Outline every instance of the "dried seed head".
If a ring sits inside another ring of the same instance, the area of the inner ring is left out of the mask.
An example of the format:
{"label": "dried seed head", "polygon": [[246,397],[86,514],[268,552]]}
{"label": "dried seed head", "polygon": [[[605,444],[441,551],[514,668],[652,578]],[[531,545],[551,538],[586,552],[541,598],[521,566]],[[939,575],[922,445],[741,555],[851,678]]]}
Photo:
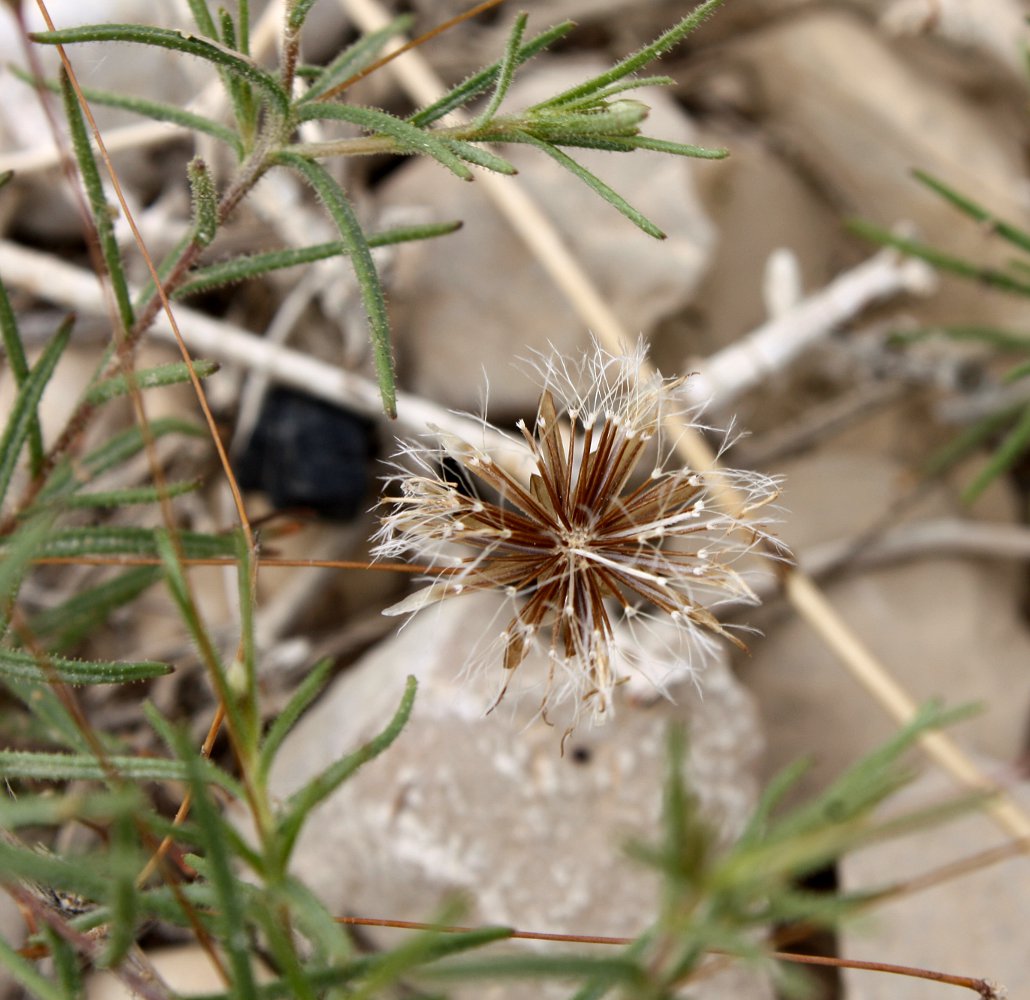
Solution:
{"label": "dried seed head", "polygon": [[[708,488],[714,475],[727,476],[752,512],[778,496],[776,481],[752,472],[699,473],[673,463],[662,443],[662,422],[668,411],[683,412],[677,393],[685,380],[642,374],[643,348],[626,357],[615,357],[597,347],[575,367],[557,354],[538,360],[543,389],[533,428],[518,424],[531,473],[526,482],[466,441],[438,433],[438,445],[405,444],[400,457],[412,468],[393,477],[399,493],[381,501],[387,508],[377,535],[376,557],[393,558],[413,550],[430,562],[430,584],[386,612],[406,614],[465,590],[493,590],[511,598],[511,618],[497,640],[505,675],[501,690],[535,645],[547,650],[549,668],[542,708],[569,695],[590,706],[596,720],[610,714],[613,689],[634,670],[647,670],[635,632],[663,614],[676,625],[677,649],[668,651],[685,672],[695,672],[719,637],[744,645],[718,621],[712,609],[728,601],[754,601],[754,594],[733,567],[742,554],[768,538],[763,522],[722,510]],[[461,475],[447,473],[456,463]]]}

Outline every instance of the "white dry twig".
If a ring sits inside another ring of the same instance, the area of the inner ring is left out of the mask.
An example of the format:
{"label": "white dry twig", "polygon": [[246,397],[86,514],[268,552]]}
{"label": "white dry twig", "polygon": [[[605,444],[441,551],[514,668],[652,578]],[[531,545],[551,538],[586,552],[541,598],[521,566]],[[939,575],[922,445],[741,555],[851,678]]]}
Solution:
{"label": "white dry twig", "polygon": [[901,294],[929,294],[937,283],[932,267],[920,260],[903,258],[894,250],[884,250],[851,270],[840,275],[826,286],[781,315],[765,323],[746,336],[698,364],[698,373],[689,380],[684,390],[698,403],[714,401],[721,406],[728,405],[745,392],[784,368],[820,339],[824,338],[875,302]]}
{"label": "white dry twig", "polygon": [[[346,406],[372,417],[383,415],[379,386],[367,379],[296,350],[270,342],[228,322],[221,321],[178,304],[174,311],[186,344],[195,355],[225,363],[234,364],[337,405]],[[7,285],[80,313],[106,316],[106,300],[94,273],[8,241],[0,241],[0,271]],[[422,432],[430,424],[470,441],[479,441],[502,461],[521,453],[499,435],[491,433],[482,421],[450,412],[418,396],[398,392],[398,424],[408,431]],[[170,342],[175,342],[167,318],[162,312],[156,319],[150,333]]]}

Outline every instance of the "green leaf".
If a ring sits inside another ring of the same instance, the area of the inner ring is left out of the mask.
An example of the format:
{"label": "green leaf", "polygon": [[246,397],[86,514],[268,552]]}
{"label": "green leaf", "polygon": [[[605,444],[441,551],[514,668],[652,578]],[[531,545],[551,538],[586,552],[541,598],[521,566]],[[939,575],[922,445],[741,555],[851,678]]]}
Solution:
{"label": "green leaf", "polygon": [[652,62],[676,46],[720,6],[725,0],[709,0],[697,7],[653,42],[627,57],[605,72],[534,106],[531,110],[535,110],[572,103],[585,99],[594,98],[612,84],[626,77]]}
{"label": "green leaf", "polygon": [[995,413],[989,414],[963,430],[950,441],[932,454],[923,466],[922,471],[925,476],[932,477],[942,475],[1012,423],[1023,411],[1023,404],[1003,408]]}
{"label": "green leaf", "polygon": [[33,429],[39,427],[37,407],[43,392],[56,367],[58,361],[69,341],[74,319],[70,316],[60,326],[23,382],[9,414],[3,435],[0,439],[0,504],[5,497],[22,448]]}
{"label": "green leaf", "polygon": [[136,877],[145,862],[140,850],[132,818],[122,814],[109,826],[109,842],[108,859],[110,880],[104,898],[107,904],[110,918],[107,922],[109,933],[99,964],[101,968],[116,968],[135,941],[138,910],[138,897],[135,884]]}
{"label": "green leaf", "polygon": [[538,148],[576,176],[639,228],[649,235],[658,239],[665,239],[665,233],[629,204],[625,199],[597,177],[566,154],[552,145],[523,132],[523,141]]}
{"label": "green leaf", "polygon": [[287,20],[287,25],[290,32],[295,33],[299,31],[314,4],[317,0],[292,0]]}
{"label": "green leaf", "polygon": [[523,11],[517,16],[507,42],[504,55],[497,72],[494,91],[488,103],[474,120],[473,127],[482,127],[493,118],[510,88],[519,60],[519,55],[529,15]]}
{"label": "green leaf", "polygon": [[[174,297],[180,298],[259,276],[272,271],[348,254],[350,245],[340,240],[298,248],[291,248],[244,256],[204,267],[192,272],[190,278],[175,290]],[[461,227],[460,221],[398,228],[368,236],[368,246],[372,248],[406,242],[434,238],[452,233]]]}
{"label": "green leaf", "polygon": [[[410,116],[407,120],[413,125],[424,126],[438,120],[457,108],[461,107],[494,85],[501,70],[501,62],[499,61],[466,79],[438,100]],[[546,30],[524,45],[520,47],[517,60],[520,65],[569,33],[575,26],[573,21],[565,21]]]}
{"label": "green leaf", "polygon": [[[396,143],[397,152],[427,155],[436,160],[461,179],[472,180],[471,172],[449,147],[447,143],[434,136],[431,131],[414,126],[405,120],[378,109],[333,103],[316,103],[301,106],[298,110],[298,120],[329,119],[345,121],[357,125],[371,133],[388,137]],[[317,154],[318,145],[298,147],[304,155]],[[329,143],[330,149],[336,144]]]}
{"label": "green leaf", "polygon": [[1002,380],[1006,385],[1022,379],[1030,375],[1030,361],[1026,361],[1021,363],[1006,371]]}
{"label": "green leaf", "polygon": [[334,665],[334,660],[327,658],[318,663],[299,684],[287,703],[271,723],[263,741],[258,768],[258,772],[261,782],[265,781],[280,747],[286,736],[296,723],[304,711],[323,689]]}
{"label": "green leaf", "polygon": [[196,490],[203,484],[201,479],[167,483],[162,487],[148,486],[107,491],[78,492],[60,500],[61,506],[68,508],[118,508],[124,506],[157,503],[166,498],[173,498]]}
{"label": "green leaf", "polygon": [[[167,588],[178,608],[180,616],[201,656],[220,702],[224,706],[230,729],[234,736],[237,754],[248,754],[257,748],[250,743],[244,747],[238,744],[246,733],[236,695],[229,683],[225,666],[206,627],[196,603],[181,560],[188,553],[185,532],[176,532],[174,537],[166,529],[158,529],[152,534],[162,563]],[[237,554],[237,542],[234,535],[224,539],[231,543],[233,555]]]}
{"label": "green leaf", "polygon": [[563,102],[560,110],[571,111],[584,110],[601,106],[606,101],[617,94],[646,87],[657,87],[674,85],[676,81],[673,77],[656,75],[647,77],[633,77],[628,80],[619,81],[590,94],[582,99]]}
{"label": "green leaf", "polygon": [[395,18],[384,27],[363,36],[336,56],[328,65],[320,69],[307,92],[298,100],[298,106],[318,99],[338,84],[346,80],[365,69],[377,59],[386,43],[409,30],[414,22],[413,15],[405,14]]}
{"label": "green leaf", "polygon": [[[144,389],[174,385],[191,381],[189,368],[184,360],[160,365],[134,372],[130,379],[122,372],[92,385],[85,394],[86,401],[92,405],[98,405],[117,397],[128,394],[133,388]],[[217,362],[198,359],[192,362],[192,367],[198,378],[206,378],[218,371],[220,366]]]}
{"label": "green leaf", "polygon": [[29,621],[29,632],[40,638],[55,636],[50,645],[57,649],[65,649],[75,645],[91,632],[113,612],[133,600],[160,579],[161,569],[155,565],[131,568],[96,586],[81,590],[59,605],[37,613]]}
{"label": "green leaf", "polygon": [[1011,244],[1030,253],[1030,233],[1000,219],[991,212],[971,199],[966,197],[924,171],[916,170],[912,172],[915,179],[940,195],[965,214],[984,226],[989,226],[992,231]]}
{"label": "green leaf", "polygon": [[[107,471],[127,461],[140,452],[145,446],[144,434],[140,427],[134,426],[114,435],[102,445],[74,463],[65,462],[56,469],[40,496],[39,505],[45,507],[47,502],[57,496],[78,488]],[[149,429],[151,440],[157,440],[169,434],[176,433],[199,438],[207,438],[206,428],[175,418],[159,418],[150,422]]]}
{"label": "green leaf", "polygon": [[384,409],[389,418],[396,418],[396,392],[394,367],[389,332],[389,323],[384,296],[367,240],[343,191],[320,165],[299,155],[283,151],[276,155],[279,162],[297,171],[312,187],[336,223],[349,254],[361,292],[370,327],[370,336]]}
{"label": "green leaf", "polygon": [[[250,85],[237,76],[226,75],[227,90],[233,109],[235,119],[242,135],[250,137],[254,135],[256,123],[255,116],[256,110]],[[221,42],[229,49],[235,51],[239,49],[235,25],[229,11],[220,7],[219,14],[221,25]]]}
{"label": "green leaf", "polygon": [[[90,527],[61,529],[50,533],[37,548],[36,558],[64,558],[82,556],[129,556],[156,557],[158,553],[157,535],[162,529],[128,526],[96,526]],[[233,537],[226,535],[214,535],[180,530],[177,535],[185,557],[198,559],[231,556],[234,552]],[[6,542],[0,549],[0,554],[6,557],[7,547]]]}
{"label": "green leaf", "polygon": [[271,106],[285,118],[289,115],[289,98],[277,81],[250,60],[216,42],[201,38],[184,31],[151,26],[127,24],[97,24],[53,31],[32,32],[29,38],[41,44],[65,45],[84,42],[127,42],[164,48],[189,54],[209,62],[257,86],[266,96]]}
{"label": "green leaf", "polygon": [[0,935],[0,963],[7,973],[26,990],[28,995],[39,1000],[67,1000],[65,992],[56,984],[39,973],[36,961],[27,960]]}
{"label": "green leaf", "polygon": [[[4,284],[0,278],[0,337],[17,387],[22,387],[29,374],[29,367],[13,310]],[[30,466],[33,476],[38,473],[43,463],[43,449],[41,431],[37,417],[32,417],[28,433],[30,457]]]}
{"label": "green leaf", "polygon": [[13,830],[29,826],[63,826],[71,820],[99,823],[108,823],[121,816],[131,817],[143,808],[143,798],[136,787],[127,785],[112,791],[91,789],[77,791],[67,790],[60,796],[44,793],[37,795],[23,795],[16,799],[7,796],[0,798],[0,829]]}
{"label": "green leaf", "polygon": [[509,161],[486,149],[469,142],[451,137],[447,137],[442,140],[463,160],[504,175],[513,176],[519,172]]}
{"label": "green leaf", "polygon": [[251,965],[252,946],[247,933],[248,919],[244,893],[232,870],[232,860],[225,835],[226,825],[212,799],[205,772],[187,738],[184,734],[179,740],[178,752],[185,764],[192,793],[192,815],[203,836],[205,852],[205,862],[218,904],[219,943],[226,951],[231,969],[232,994],[240,1000],[255,1000],[258,995]]}
{"label": "green leaf", "polygon": [[1030,405],[1026,405],[1020,418],[996,449],[984,467],[969,486],[962,492],[962,500],[966,503],[973,503],[995,479],[1014,466],[1017,461],[1025,454],[1030,444]]}
{"label": "green leaf", "polygon": [[210,39],[218,40],[218,33],[216,25],[206,0],[187,0],[191,12],[199,30]]}
{"label": "green leaf", "polygon": [[108,202],[93,153],[89,134],[77,96],[62,67],[60,82],[64,111],[68,123],[72,147],[87,198],[100,249],[115,298],[122,329],[121,334],[126,335],[134,324],[134,314],[120,250],[115,237],[111,207]]}
{"label": "green leaf", "polygon": [[[244,153],[238,136],[225,125],[191,111],[171,105],[134,96],[80,85],[83,95],[89,104],[117,108],[159,121],[175,124],[191,131],[206,134],[230,146],[240,158]],[[9,66],[8,69],[18,80],[37,87],[40,83],[48,90],[55,93],[61,93],[60,81],[54,80],[39,81],[36,77],[17,66]]]}
{"label": "green leaf", "polygon": [[592,148],[618,152],[640,149],[693,158],[718,160],[726,158],[729,154],[727,149],[710,148],[658,139],[642,135],[631,136],[578,137],[575,142],[565,141],[562,145],[573,145],[585,148]]}
{"label": "green leaf", "polygon": [[[112,771],[127,781],[139,782],[150,781],[159,783],[188,780],[188,770],[182,760],[116,755],[110,755],[102,761],[92,754],[78,754],[0,750],[0,775],[11,778],[53,781],[106,780]],[[207,781],[215,783],[234,794],[241,792],[236,782],[208,761],[204,769]]]}
{"label": "green leaf", "polygon": [[208,246],[213,240],[218,230],[218,197],[211,174],[205,162],[198,156],[191,160],[187,168],[191,192],[193,215],[192,231],[194,241],[201,246]]}
{"label": "green leaf", "polygon": [[0,648],[0,678],[18,680],[39,681],[48,683],[61,682],[73,685],[118,684],[164,676],[172,672],[172,667],[167,664],[154,661],[139,661],[133,662],[76,660],[48,654],[41,658],[29,653]]}
{"label": "green leaf", "polygon": [[902,252],[926,261],[937,268],[978,282],[991,287],[1025,296],[1030,296],[1030,283],[1022,282],[1002,271],[949,255],[921,242],[896,235],[882,228],[860,220],[850,220],[847,225],[850,230],[860,236],[882,245],[894,247]]}
{"label": "green leaf", "polygon": [[889,336],[889,344],[894,345],[904,345],[934,337],[940,336],[959,341],[970,341],[983,343],[1000,351],[1025,353],[1030,351],[1030,334],[993,327],[968,324],[935,326],[893,331]]}
{"label": "green leaf", "polygon": [[380,754],[394,742],[406,724],[413,707],[417,686],[415,678],[409,676],[403,697],[392,719],[380,734],[353,753],[332,764],[292,795],[286,804],[282,820],[279,825],[279,840],[285,861],[291,853],[302,826],[312,809],[355,773],[360,767]]}

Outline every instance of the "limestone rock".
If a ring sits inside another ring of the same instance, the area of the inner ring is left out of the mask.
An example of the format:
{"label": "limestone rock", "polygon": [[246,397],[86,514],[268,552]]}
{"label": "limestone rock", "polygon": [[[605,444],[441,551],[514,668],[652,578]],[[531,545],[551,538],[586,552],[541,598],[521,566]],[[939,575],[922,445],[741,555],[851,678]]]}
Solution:
{"label": "limestone rock", "polygon": [[[970,559],[932,558],[854,575],[830,584],[826,593],[845,620],[917,700],[943,699],[948,706],[981,703],[985,711],[951,730],[961,744],[1004,759],[1016,757],[1022,747],[1030,698],[1030,635],[1021,620],[1011,578],[1003,565]],[[768,734],[769,750],[763,759],[768,775],[804,755],[814,759],[801,787],[814,792],[893,733],[896,727],[806,624],[794,617],[762,620],[765,637],[741,667],[744,681],[756,696]],[[796,552],[831,538],[848,537],[875,525],[899,495],[899,467],[881,457],[839,451],[817,454],[787,466],[783,503],[792,513],[781,532]]]}
{"label": "limestone rock", "polygon": [[[631,838],[653,841],[658,834],[665,755],[665,723],[675,718],[688,724],[688,772],[705,814],[728,837],[739,831],[753,804],[752,766],[761,745],[753,705],[723,664],[711,663],[700,678],[700,690],[688,683],[673,690],[677,702],[621,703],[616,719],[597,729],[583,721],[559,756],[560,727],[549,727],[537,717],[537,698],[506,699],[487,717],[502,667],[462,677],[470,633],[499,613],[495,595],[477,593],[424,612],[339,679],[285,742],[272,774],[273,793],[283,797],[332,760],[348,752],[380,728],[396,706],[406,673],[418,676],[421,686],[410,725],[387,753],[365,767],[313,814],[295,853],[295,870],[335,912],[424,920],[457,894],[468,901],[467,922],[504,924],[523,928],[629,936],[640,932],[654,914],[657,884],[652,874],[623,857],[619,847]],[[767,996],[765,983],[737,970],[733,981],[707,982],[692,995],[758,997]],[[488,995],[506,1000],[543,995],[536,986],[513,984]]]}
{"label": "limestone rock", "polygon": [[[513,375],[510,360],[553,345],[567,353],[587,346],[588,332],[538,264],[476,184],[463,184],[432,161],[415,161],[398,170],[381,189],[384,203],[431,205],[438,219],[463,218],[464,229],[442,243],[407,247],[392,294],[399,362],[407,387],[441,403],[469,410],[479,409],[484,369],[490,379],[489,401],[492,417],[524,416],[534,409],[538,392],[531,381]],[[520,169],[517,178],[556,222],[570,249],[600,286],[613,309],[630,331],[647,333],[659,318],[685,305],[705,268],[713,238],[712,229],[692,190],[692,165],[683,159],[642,152],[622,154],[575,150],[573,157],[592,170],[669,235],[662,242],[645,235],[577,179],[537,150],[508,146],[501,152]],[[514,109],[528,106],[602,70],[602,63],[566,60],[516,84],[505,104]],[[692,126],[667,95],[653,90],[632,93],[652,108],[647,133],[680,142],[694,141]]]}
{"label": "limestone rock", "polygon": [[[1021,994],[1028,970],[1024,933],[1030,919],[1030,877],[1026,857],[1018,855],[876,907],[868,918],[843,931],[840,950],[844,956],[912,966],[978,978],[1006,987],[1013,998]],[[862,892],[913,878],[1004,843],[1004,836],[990,819],[977,812],[904,838],[875,844],[844,858],[840,871],[842,891]],[[844,997],[851,1000],[922,1000],[937,988],[923,980],[843,969]],[[928,773],[890,801],[890,813],[941,803],[956,792],[955,785],[939,772]],[[983,770],[1003,782],[1024,810],[1030,809],[1030,783],[1014,781],[998,762],[982,761]]]}

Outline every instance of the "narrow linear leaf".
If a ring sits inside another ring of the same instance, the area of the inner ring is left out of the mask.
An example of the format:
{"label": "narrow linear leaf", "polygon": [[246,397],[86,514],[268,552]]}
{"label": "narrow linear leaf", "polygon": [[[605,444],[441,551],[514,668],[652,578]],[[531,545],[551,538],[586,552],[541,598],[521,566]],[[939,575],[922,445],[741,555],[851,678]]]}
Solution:
{"label": "narrow linear leaf", "polygon": [[23,446],[34,428],[39,428],[37,408],[43,392],[70,338],[74,317],[69,317],[60,326],[23,382],[8,416],[3,435],[0,439],[0,503],[4,499]]}
{"label": "narrow linear leaf", "polygon": [[86,194],[101,253],[114,296],[124,335],[130,330],[134,322],[134,314],[120,250],[115,236],[111,210],[95,160],[89,134],[78,97],[62,67],[60,83],[64,112],[68,123],[72,148]]}
{"label": "narrow linear leaf", "polygon": [[567,90],[535,106],[535,109],[558,106],[597,94],[609,86],[652,62],[676,46],[718,8],[725,0],[710,0],[700,5],[651,43],[622,60],[606,72]]}
{"label": "narrow linear leaf", "polygon": [[301,28],[316,0],[294,0],[290,10],[287,24],[290,31],[296,33]]}
{"label": "narrow linear leaf", "polygon": [[337,55],[326,67],[320,68],[310,87],[297,103],[301,105],[319,98],[338,84],[363,70],[378,58],[383,48],[390,40],[407,32],[414,23],[414,17],[408,13],[395,18],[382,28],[364,35]]}
{"label": "narrow linear leaf", "polygon": [[1030,404],[1023,409],[1021,417],[996,449],[985,466],[970,485],[962,492],[962,500],[966,503],[973,503],[995,479],[1013,466],[1030,446]]}
{"label": "narrow linear leaf", "polygon": [[132,662],[75,660],[48,654],[41,663],[37,657],[31,654],[12,650],[0,649],[0,678],[26,681],[61,682],[73,685],[117,684],[148,679],[172,673],[172,667],[167,664],[154,661],[140,661]]}
{"label": "narrow linear leaf", "polygon": [[28,826],[62,826],[73,819],[95,822],[109,822],[120,816],[131,816],[142,808],[142,798],[135,786],[126,786],[113,791],[67,791],[58,797],[45,793],[37,795],[23,795],[16,799],[6,796],[0,799],[0,829],[13,830]]}
{"label": "narrow linear leaf", "polygon": [[1019,364],[1008,370],[1004,375],[1002,381],[1006,384],[1010,384],[1026,377],[1030,374],[1030,360]]}
{"label": "narrow linear leaf", "polygon": [[136,598],[160,578],[160,568],[152,566],[130,568],[104,583],[78,592],[58,606],[39,612],[29,620],[30,633],[40,638],[54,637],[51,646],[61,650],[74,645],[91,632],[113,612]]}
{"label": "narrow linear leaf", "polygon": [[[164,571],[165,582],[169,592],[176,604],[181,618],[199,653],[219,699],[225,710],[230,730],[238,741],[244,733],[245,729],[236,695],[229,682],[225,665],[207,629],[186,576],[182,558],[188,554],[187,540],[184,532],[177,531],[174,536],[166,528],[153,531],[153,536]],[[238,550],[235,536],[228,536],[224,540],[230,543],[234,556]]]}
{"label": "narrow linear leaf", "polygon": [[170,49],[198,57],[256,85],[267,97],[271,106],[285,118],[289,113],[289,98],[278,82],[248,59],[212,40],[203,39],[184,31],[151,26],[127,24],[96,24],[52,31],[33,32],[30,36],[32,40],[41,44],[64,45],[85,42],[121,41]]}
{"label": "narrow linear leaf", "polygon": [[1002,220],[981,205],[956,191],[942,181],[921,170],[916,170],[912,173],[918,181],[938,194],[969,217],[980,223],[989,225],[992,231],[1011,244],[1030,253],[1030,233]]}
{"label": "narrow linear leaf", "polygon": [[533,136],[524,133],[524,140],[542,151],[585,183],[601,197],[648,235],[658,239],[664,239],[666,234],[633,207],[619,194],[584,167],[556,147]]}
{"label": "narrow linear leaf", "polygon": [[[175,759],[111,755],[102,763],[95,755],[46,752],[31,752],[0,750],[0,774],[7,778],[39,779],[52,781],[105,780],[112,770],[126,780],[163,782],[188,780],[188,771],[183,761]],[[234,793],[242,791],[235,781],[208,762],[204,770],[206,779]]]}
{"label": "narrow linear leaf", "polygon": [[394,742],[406,724],[413,707],[417,686],[415,678],[409,676],[402,699],[392,719],[380,734],[353,753],[332,764],[290,797],[286,805],[283,817],[280,823],[280,838],[284,860],[289,857],[301,828],[310,811],[366,763],[380,754]]}
{"label": "narrow linear leaf", "polygon": [[860,220],[850,220],[847,225],[851,231],[862,237],[885,246],[890,246],[927,262],[941,270],[974,280],[988,286],[1030,297],[1030,283],[1020,281],[1004,272],[946,254],[924,243],[896,235],[882,228]]}
{"label": "narrow linear leaf", "polygon": [[[407,120],[413,125],[424,126],[440,119],[450,112],[464,105],[493,86],[501,69],[501,62],[498,61],[471,76],[436,101],[410,116]],[[575,28],[573,21],[564,21],[544,31],[520,48],[517,61],[520,65],[562,38]]]}
{"label": "narrow linear leaf", "polygon": [[610,145],[595,147],[609,149],[614,151],[623,150],[629,151],[641,149],[686,157],[717,160],[726,158],[729,154],[728,149],[702,147],[691,144],[686,144],[639,135],[631,137],[612,136],[600,141],[610,143]]}
{"label": "narrow linear leaf", "polygon": [[[269,272],[348,254],[350,246],[342,241],[333,241],[299,248],[291,248],[244,256],[197,269],[189,280],[175,290],[174,297],[180,298],[259,276]],[[372,248],[440,237],[454,232],[461,228],[461,222],[447,222],[393,229],[368,236],[368,246]]]}
{"label": "narrow linear leaf", "polygon": [[1000,351],[1023,353],[1030,351],[1030,333],[1009,330],[986,326],[964,324],[960,325],[934,326],[892,331],[889,337],[889,343],[893,345],[906,345],[933,337],[940,336],[959,341],[970,341],[984,343]]}
{"label": "narrow linear leaf", "polygon": [[[86,401],[92,405],[98,405],[128,393],[131,385],[143,389],[174,385],[190,381],[189,366],[183,361],[164,364],[135,372],[129,379],[122,373],[110,377],[91,386],[85,394]],[[216,362],[197,359],[192,362],[192,367],[198,378],[206,378],[218,371],[221,366]]]}
{"label": "narrow linear leaf", "polygon": [[218,902],[220,933],[217,938],[229,957],[232,993],[241,1000],[256,1000],[258,995],[251,965],[252,946],[247,933],[247,909],[242,888],[232,870],[232,862],[225,835],[226,824],[212,800],[206,777],[186,736],[181,735],[177,749],[186,766],[193,800],[192,814],[204,840],[205,860],[210,880]]}
{"label": "narrow linear leaf", "polygon": [[[81,87],[83,95],[91,105],[111,107],[130,112],[159,121],[180,126],[192,132],[201,132],[228,144],[240,158],[243,152],[239,137],[228,127],[207,117],[179,107],[130,95],[89,87]],[[37,78],[16,66],[9,66],[9,70],[15,77],[29,84],[38,85]],[[61,84],[56,80],[43,80],[42,85],[51,92],[61,93]]]}
{"label": "narrow linear leaf", "polygon": [[327,658],[318,663],[299,684],[287,703],[275,718],[264,737],[258,767],[259,778],[263,781],[268,774],[277,753],[283,741],[305,710],[323,689],[334,666],[333,659]]}
{"label": "narrow linear leaf", "polygon": [[344,193],[327,172],[318,164],[301,156],[284,151],[276,155],[280,162],[298,172],[312,187],[329,212],[337,226],[348,251],[362,295],[363,303],[369,320],[370,336],[384,410],[390,418],[396,418],[396,387],[388,318],[384,296],[367,240]]}
{"label": "narrow linear leaf", "polygon": [[474,121],[474,127],[481,127],[493,118],[510,88],[519,60],[519,55],[528,19],[528,13],[522,12],[517,16],[507,41],[505,51],[498,70],[493,93],[489,101]]}
{"label": "narrow linear leaf", "polygon": [[72,945],[51,926],[46,925],[41,932],[48,949],[55,974],[67,1000],[75,1000],[83,995],[82,986],[82,962]]}
{"label": "narrow linear leaf", "polygon": [[117,508],[126,506],[159,503],[165,498],[172,498],[196,491],[202,484],[203,480],[196,480],[179,481],[166,484],[161,488],[153,486],[106,491],[79,492],[62,499],[61,506],[69,508]]}
{"label": "narrow linear leaf", "polygon": [[135,884],[136,877],[145,860],[141,858],[132,818],[122,815],[110,825],[108,858],[109,866],[109,886],[104,898],[107,904],[110,918],[107,924],[109,933],[99,965],[105,968],[116,968],[135,941],[138,912],[138,900]]}
{"label": "narrow linear leaf", "polygon": [[209,38],[217,40],[218,34],[216,25],[206,0],[187,0],[191,12],[197,25],[199,31]]}
{"label": "narrow linear leaf", "polygon": [[[4,284],[0,278],[0,338],[17,387],[21,387],[29,375],[29,367],[15,316]],[[33,417],[28,430],[28,439],[30,458],[30,467],[33,475],[37,474],[43,463],[43,451],[42,436],[38,418]]]}
{"label": "narrow linear leaf", "polygon": [[[50,533],[38,547],[35,554],[38,558],[59,557],[118,555],[154,557],[158,555],[157,535],[161,529],[127,526],[97,526],[93,527],[61,529]],[[181,530],[178,535],[184,555],[188,558],[213,558],[233,555],[234,549],[232,536],[214,535]],[[8,545],[4,544],[0,549],[0,554],[6,557]]]}
{"label": "narrow linear leaf", "polygon": [[[92,479],[130,459],[144,448],[145,444],[142,430],[136,425],[112,436],[108,441],[76,462],[74,466],[67,461],[57,468],[40,496],[40,506],[46,506],[46,502],[58,495],[75,489]],[[178,418],[159,418],[150,422],[150,434],[153,440],[157,440],[169,434],[175,433],[197,438],[207,438],[206,429]]]}
{"label": "narrow linear leaf", "polygon": [[218,198],[213,179],[206,163],[198,156],[191,160],[187,168],[191,194],[193,217],[192,229],[195,242],[202,246],[208,246],[213,240],[218,230]]}
{"label": "narrow linear leaf", "polygon": [[[414,126],[405,120],[378,109],[333,103],[306,104],[298,109],[300,120],[329,119],[345,121],[359,126],[372,134],[387,136],[397,144],[397,152],[427,155],[436,160],[461,179],[472,180],[471,172],[449,147],[447,143],[434,136],[429,130]],[[317,146],[298,147],[304,155],[311,155],[316,152]]]}
{"label": "narrow linear leaf", "polygon": [[925,476],[932,477],[942,475],[1007,427],[1022,414],[1023,404],[1017,404],[987,415],[959,433],[950,441],[932,454],[923,466],[922,471]]}
{"label": "narrow linear leaf", "polygon": [[509,161],[486,149],[469,142],[451,137],[447,137],[442,140],[462,159],[479,166],[507,176],[514,176],[519,172]]}
{"label": "narrow linear leaf", "polygon": [[37,962],[26,959],[0,935],[0,963],[7,973],[26,990],[27,995],[43,1000],[68,1000],[64,990],[57,984],[43,976],[38,970]]}
{"label": "narrow linear leaf", "polygon": [[[233,108],[234,116],[241,134],[251,138],[254,134],[256,123],[254,115],[256,110],[250,85],[238,76],[227,73],[225,80],[229,97]],[[231,13],[223,7],[218,10],[221,26],[221,43],[230,50],[239,51],[236,29]]]}
{"label": "narrow linear leaf", "polygon": [[611,97],[632,90],[648,87],[661,87],[675,85],[675,79],[668,76],[655,75],[647,77],[634,77],[630,79],[616,82],[582,99],[565,102],[561,105],[562,110],[571,111],[584,110],[601,105]]}

